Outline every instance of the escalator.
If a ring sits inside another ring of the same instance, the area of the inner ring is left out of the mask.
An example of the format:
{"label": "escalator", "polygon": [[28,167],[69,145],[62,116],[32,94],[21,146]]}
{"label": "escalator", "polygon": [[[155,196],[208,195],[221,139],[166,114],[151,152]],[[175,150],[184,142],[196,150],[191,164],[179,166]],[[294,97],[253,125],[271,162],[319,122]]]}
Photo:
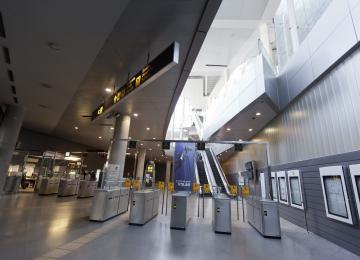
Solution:
{"label": "escalator", "polygon": [[226,190],[222,179],[220,175],[220,173],[218,169],[214,160],[214,158],[210,150],[211,149],[206,149],[206,154],[214,177],[217,187],[220,187],[221,189],[221,193],[226,193]]}
{"label": "escalator", "polygon": [[196,161],[200,185],[203,186],[205,184],[209,184],[208,179],[207,177],[205,168],[203,159],[201,154],[199,153],[197,153],[197,161]]}

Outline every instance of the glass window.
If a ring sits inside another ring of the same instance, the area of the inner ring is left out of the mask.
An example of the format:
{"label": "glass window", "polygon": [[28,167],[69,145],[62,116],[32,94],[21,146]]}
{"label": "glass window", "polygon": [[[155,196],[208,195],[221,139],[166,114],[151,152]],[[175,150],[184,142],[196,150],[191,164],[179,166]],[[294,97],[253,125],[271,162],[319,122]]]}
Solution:
{"label": "glass window", "polygon": [[329,213],[338,216],[346,218],[348,218],[347,208],[346,207],[344,190],[343,190],[341,177],[340,175],[338,176],[324,176],[323,179],[326,198],[326,201]]}
{"label": "glass window", "polygon": [[289,201],[287,200],[287,196],[286,181],[285,176],[283,177],[279,177],[279,183],[280,199],[281,201],[285,202]]}
{"label": "glass window", "polygon": [[289,177],[290,188],[291,196],[291,203],[300,206],[302,206],[301,191],[300,182],[299,177]]}
{"label": "glass window", "polygon": [[276,178],[274,177],[271,178],[272,184],[272,190],[273,196],[273,200],[276,200],[277,202],[278,196],[277,191]]}

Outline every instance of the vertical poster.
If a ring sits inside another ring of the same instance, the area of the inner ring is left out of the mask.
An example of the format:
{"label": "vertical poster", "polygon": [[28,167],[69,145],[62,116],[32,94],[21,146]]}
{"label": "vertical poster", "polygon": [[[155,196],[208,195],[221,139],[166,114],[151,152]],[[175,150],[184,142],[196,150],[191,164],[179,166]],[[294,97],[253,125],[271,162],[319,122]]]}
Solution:
{"label": "vertical poster", "polygon": [[194,179],[195,170],[194,166],[195,150],[195,143],[176,143],[175,147],[174,162],[174,185],[176,191],[191,191],[192,187],[191,185]]}

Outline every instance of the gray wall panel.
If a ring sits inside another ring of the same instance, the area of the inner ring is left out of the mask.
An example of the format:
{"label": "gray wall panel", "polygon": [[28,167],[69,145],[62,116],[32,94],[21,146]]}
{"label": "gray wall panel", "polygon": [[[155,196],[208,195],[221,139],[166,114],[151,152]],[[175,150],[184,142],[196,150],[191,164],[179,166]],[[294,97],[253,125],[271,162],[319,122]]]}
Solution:
{"label": "gray wall panel", "polygon": [[360,102],[358,101],[360,96],[360,76],[357,69],[360,68],[360,51],[358,48],[356,51],[311,88],[305,92],[298,98],[280,115],[256,136],[256,139],[270,142],[270,164],[274,165],[303,160],[352,151],[360,150],[360,115]]}

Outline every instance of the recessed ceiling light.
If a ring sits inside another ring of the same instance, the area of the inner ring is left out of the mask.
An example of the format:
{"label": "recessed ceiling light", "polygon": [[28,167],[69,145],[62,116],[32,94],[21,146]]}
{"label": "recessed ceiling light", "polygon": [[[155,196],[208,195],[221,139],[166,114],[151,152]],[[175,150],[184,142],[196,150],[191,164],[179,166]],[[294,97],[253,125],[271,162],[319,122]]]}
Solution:
{"label": "recessed ceiling light", "polygon": [[143,146],[143,143],[142,143],[139,145]]}
{"label": "recessed ceiling light", "polygon": [[77,130],[80,128],[77,126],[75,126],[74,129]]}
{"label": "recessed ceiling light", "polygon": [[257,111],[256,116],[261,116],[261,114],[262,113],[258,112]]}
{"label": "recessed ceiling light", "polygon": [[111,88],[105,88],[105,91],[109,93],[113,91],[112,90]]}
{"label": "recessed ceiling light", "polygon": [[148,127],[145,129],[148,131],[151,129]]}
{"label": "recessed ceiling light", "polygon": [[251,127],[249,130],[250,132],[254,130],[252,129]]}
{"label": "recessed ceiling light", "polygon": [[129,136],[128,139],[132,139],[133,138]]}
{"label": "recessed ceiling light", "polygon": [[133,115],[134,117],[138,117],[138,113],[134,113]]}
{"label": "recessed ceiling light", "polygon": [[157,144],[158,147],[160,147],[160,144]]}
{"label": "recessed ceiling light", "polygon": [[114,130],[114,127],[110,127],[111,130]]}
{"label": "recessed ceiling light", "polygon": [[155,140],[157,138],[154,137],[151,139]]}
{"label": "recessed ceiling light", "polygon": [[98,136],[99,139],[102,139],[102,136]]}
{"label": "recessed ceiling light", "polygon": [[239,139],[239,141],[244,141],[241,139]]}
{"label": "recessed ceiling light", "polygon": [[187,129],[183,129],[184,132],[188,132],[188,130]]}
{"label": "recessed ceiling light", "polygon": [[226,128],[226,131],[231,131],[231,128]]}

